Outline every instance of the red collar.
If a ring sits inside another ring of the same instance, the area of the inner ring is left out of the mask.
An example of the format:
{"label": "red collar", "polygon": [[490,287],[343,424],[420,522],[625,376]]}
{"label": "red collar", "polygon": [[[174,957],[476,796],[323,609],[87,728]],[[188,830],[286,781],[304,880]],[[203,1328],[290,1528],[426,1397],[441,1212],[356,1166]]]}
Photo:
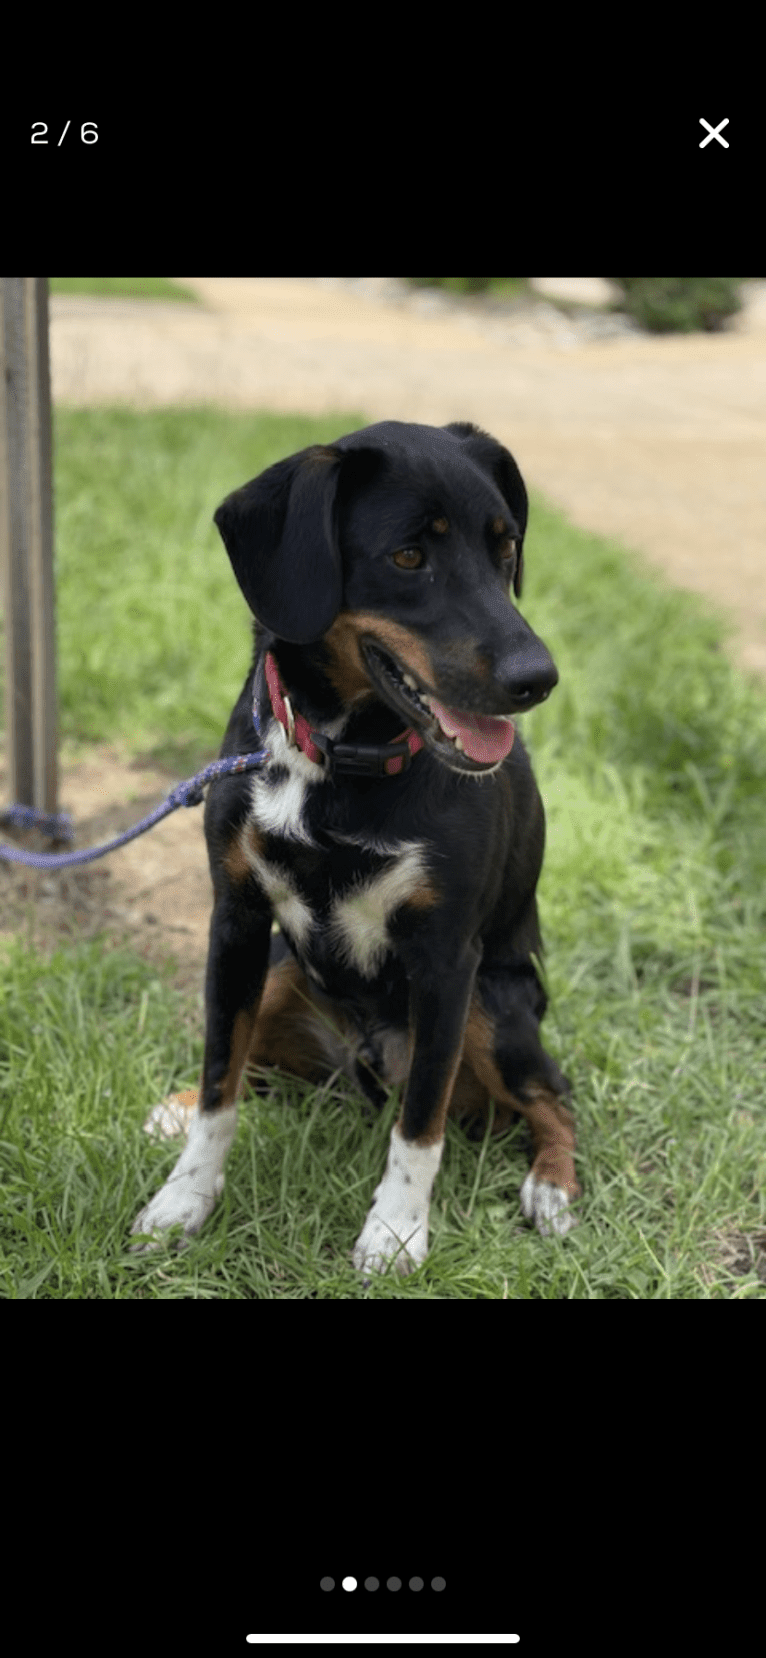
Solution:
{"label": "red collar", "polygon": [[293,710],[271,651],[265,657],[265,670],[272,711],[286,732],[288,744],[298,746],[309,759],[318,764],[322,759],[327,770],[356,775],[394,775],[408,768],[412,758],[424,745],[423,738],[411,727],[388,745],[354,745],[338,743],[321,733],[313,731],[304,716]]}

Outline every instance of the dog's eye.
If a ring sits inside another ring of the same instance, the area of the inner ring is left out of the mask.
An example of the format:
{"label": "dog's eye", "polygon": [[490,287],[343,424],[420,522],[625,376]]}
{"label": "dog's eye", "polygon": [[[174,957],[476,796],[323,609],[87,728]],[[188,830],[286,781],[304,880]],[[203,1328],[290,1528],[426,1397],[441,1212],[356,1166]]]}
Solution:
{"label": "dog's eye", "polygon": [[423,554],[419,548],[405,548],[396,551],[393,555],[393,561],[399,568],[407,570],[413,570],[419,568],[423,562]]}

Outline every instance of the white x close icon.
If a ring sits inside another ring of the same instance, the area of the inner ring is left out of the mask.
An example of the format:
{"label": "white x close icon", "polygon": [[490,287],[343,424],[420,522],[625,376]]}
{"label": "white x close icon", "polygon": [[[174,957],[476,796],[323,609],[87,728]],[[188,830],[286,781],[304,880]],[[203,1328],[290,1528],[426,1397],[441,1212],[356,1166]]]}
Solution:
{"label": "white x close icon", "polygon": [[729,117],[720,122],[719,127],[713,128],[704,118],[700,118],[700,124],[707,128],[708,136],[701,141],[699,147],[702,148],[709,144],[714,137],[725,149],[729,147],[729,143],[720,136],[722,129],[729,124]]}

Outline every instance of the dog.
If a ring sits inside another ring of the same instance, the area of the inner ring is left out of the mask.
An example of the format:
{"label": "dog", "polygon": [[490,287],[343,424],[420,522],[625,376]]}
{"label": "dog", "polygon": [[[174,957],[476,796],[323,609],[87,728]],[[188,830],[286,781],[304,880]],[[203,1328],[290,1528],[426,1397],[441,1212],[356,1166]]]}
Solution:
{"label": "dog", "polygon": [[358,1270],[410,1272],[427,1258],[430,1195],[442,1156],[448,1109],[481,1134],[493,1100],[495,1132],[522,1114],[531,1132],[533,1159],[520,1191],[521,1211],[544,1234],[564,1234],[575,1222],[574,1124],[568,1082],[539,1040],[546,999],[536,966],[542,950],[535,895],[544,849],[544,811],[529,759],[512,719],[547,698],[559,679],[552,657],[510,599],[520,594],[528,495],[509,450],[479,428],[463,421],[437,428],[391,420],[285,458],[227,497],[214,516],[240,588],[255,618],[253,663],[229,722],[221,754],[244,755],[265,743],[269,755],[259,770],[218,780],[207,794],[205,827],[214,896],[206,979],[206,1040],[201,1088],[169,1103],[188,1125],[188,1141],[166,1183],[141,1212],[131,1230],[146,1237],[178,1224],[189,1237],[204,1224],[223,1188],[225,1160],[234,1135],[238,1095],[247,1070],[263,1083],[272,1066],[313,1082],[343,1068],[377,1109],[395,1086],[404,1090],[384,1172],[351,1257]]}

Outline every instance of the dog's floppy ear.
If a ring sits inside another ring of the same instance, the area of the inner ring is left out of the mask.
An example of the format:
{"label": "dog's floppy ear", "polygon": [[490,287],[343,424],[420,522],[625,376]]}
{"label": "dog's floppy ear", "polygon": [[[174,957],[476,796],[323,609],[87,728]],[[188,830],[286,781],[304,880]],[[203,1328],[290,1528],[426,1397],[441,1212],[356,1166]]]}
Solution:
{"label": "dog's floppy ear", "polygon": [[334,523],[334,507],[341,456],[331,447],[315,445],[279,462],[228,496],[213,516],[249,608],[266,629],[288,642],[303,644],[317,639],[329,629],[341,604],[342,570]]}
{"label": "dog's floppy ear", "polygon": [[526,489],[517,464],[508,450],[486,432],[469,422],[454,422],[444,428],[461,439],[469,457],[486,472],[501,492],[518,526],[520,532],[517,549],[517,559],[513,583],[515,595],[520,596],[522,587],[523,543],[528,518],[528,502]]}

